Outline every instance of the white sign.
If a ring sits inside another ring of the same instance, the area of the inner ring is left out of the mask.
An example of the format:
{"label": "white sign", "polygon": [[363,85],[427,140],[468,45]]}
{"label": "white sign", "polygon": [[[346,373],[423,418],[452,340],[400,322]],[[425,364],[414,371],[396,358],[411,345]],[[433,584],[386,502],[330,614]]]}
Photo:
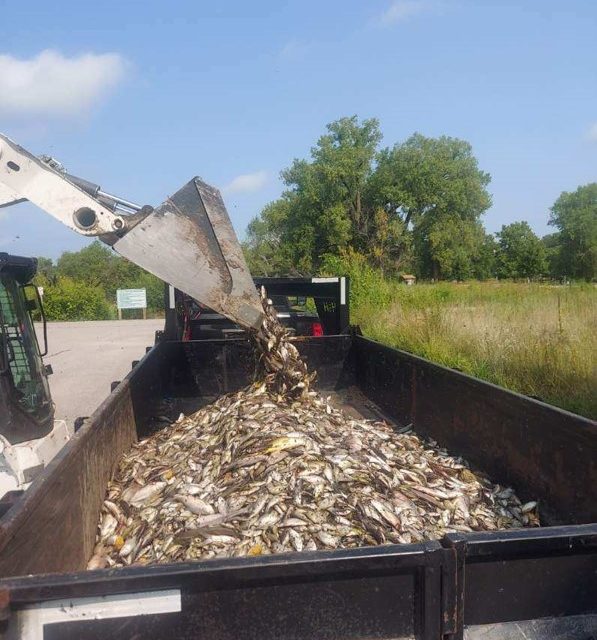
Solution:
{"label": "white sign", "polygon": [[146,296],[146,289],[134,289],[120,290],[117,290],[117,305],[118,309],[136,309],[140,308],[143,309],[147,307]]}

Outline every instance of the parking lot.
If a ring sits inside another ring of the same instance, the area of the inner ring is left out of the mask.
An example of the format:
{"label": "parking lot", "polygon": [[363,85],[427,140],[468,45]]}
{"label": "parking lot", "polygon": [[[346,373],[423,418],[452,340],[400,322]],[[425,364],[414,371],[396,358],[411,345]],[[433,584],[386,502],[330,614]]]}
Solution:
{"label": "parking lot", "polygon": [[130,370],[132,361],[141,358],[145,353],[146,347],[153,344],[155,331],[164,327],[163,319],[151,320],[98,321],[82,322],[48,322],[49,353],[43,360],[52,366],[54,374],[49,377],[52,396],[56,406],[55,417],[72,423],[78,416],[89,416],[110,392],[110,383],[125,377]]}

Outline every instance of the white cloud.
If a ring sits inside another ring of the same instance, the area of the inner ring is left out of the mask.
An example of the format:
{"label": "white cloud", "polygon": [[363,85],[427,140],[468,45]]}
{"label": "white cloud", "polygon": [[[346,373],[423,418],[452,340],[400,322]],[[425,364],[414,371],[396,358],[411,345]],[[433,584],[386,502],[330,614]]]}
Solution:
{"label": "white cloud", "polygon": [[597,122],[594,122],[589,128],[587,133],[587,137],[590,141],[595,142],[597,142]]}
{"label": "white cloud", "polygon": [[405,21],[416,15],[426,11],[430,9],[430,4],[423,0],[395,0],[377,19],[377,23],[382,26],[389,26],[399,22]]}
{"label": "white cloud", "polygon": [[124,77],[128,64],[123,57],[115,53],[96,54],[88,53],[68,58],[57,51],[45,50],[30,59],[21,59],[5,54],[0,56],[0,114],[24,116],[70,116],[85,113],[110,92]]}
{"label": "white cloud", "polygon": [[265,170],[261,170],[253,173],[240,175],[236,177],[227,185],[223,189],[224,192],[229,193],[244,193],[257,191],[264,187],[269,176]]}

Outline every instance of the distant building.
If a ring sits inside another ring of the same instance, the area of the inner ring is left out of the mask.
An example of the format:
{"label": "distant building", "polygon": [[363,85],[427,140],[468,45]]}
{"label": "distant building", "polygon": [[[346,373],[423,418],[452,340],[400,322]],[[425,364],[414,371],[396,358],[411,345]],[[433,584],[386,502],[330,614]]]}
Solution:
{"label": "distant building", "polygon": [[405,284],[410,286],[411,285],[415,284],[416,280],[416,276],[411,274],[401,274],[400,278]]}

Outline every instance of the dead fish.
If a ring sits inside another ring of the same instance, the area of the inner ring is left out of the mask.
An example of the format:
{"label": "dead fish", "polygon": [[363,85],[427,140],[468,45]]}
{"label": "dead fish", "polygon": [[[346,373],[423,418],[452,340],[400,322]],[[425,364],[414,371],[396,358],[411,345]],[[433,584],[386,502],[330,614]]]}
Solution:
{"label": "dead fish", "polygon": [[305,438],[298,436],[293,436],[290,435],[281,437],[275,439],[265,451],[267,453],[278,453],[281,451],[301,446],[305,446],[306,442]]}
{"label": "dead fish", "polygon": [[122,547],[119,552],[120,557],[124,557],[129,556],[133,551],[137,544],[137,539],[133,536],[125,541],[124,545]]}
{"label": "dead fish", "polygon": [[256,528],[263,529],[271,526],[277,523],[280,519],[279,515],[274,512],[269,512],[260,518],[256,523]]}
{"label": "dead fish", "polygon": [[470,469],[464,459],[453,456],[435,442],[418,437],[410,427],[397,431],[383,421],[350,418],[311,388],[316,373],[310,372],[264,297],[265,324],[250,337],[258,362],[256,382],[237,392],[225,395],[134,444],[118,463],[114,476],[109,482],[97,529],[96,547],[88,566],[95,568],[194,560],[359,547],[387,543],[408,544],[441,538],[447,532],[538,526],[537,501],[522,503],[511,488],[492,484],[488,478]]}
{"label": "dead fish", "polygon": [[299,533],[291,529],[289,531],[289,536],[294,549],[298,552],[302,551],[304,546],[303,541]]}
{"label": "dead fish", "polygon": [[227,527],[215,526],[208,526],[206,527],[197,527],[183,531],[175,536],[175,541],[180,542],[191,540],[198,537],[207,538],[211,536],[229,536],[234,537],[234,530]]}
{"label": "dead fish", "polygon": [[108,564],[108,558],[106,554],[106,550],[102,544],[97,544],[94,550],[94,554],[89,561],[87,565],[87,569],[91,570],[104,569]]}
{"label": "dead fish", "polygon": [[531,501],[522,505],[521,508],[522,513],[525,514],[533,510],[537,507],[537,502],[535,501]]}
{"label": "dead fish", "polygon": [[132,505],[137,507],[143,505],[159,494],[167,486],[167,482],[162,481],[146,485],[137,489],[132,487],[123,492],[122,499]]}
{"label": "dead fish", "polygon": [[123,523],[126,521],[126,517],[122,511],[115,503],[110,500],[105,500],[103,504],[107,511],[114,516],[119,523]]}
{"label": "dead fish", "polygon": [[103,516],[100,527],[100,535],[101,539],[107,538],[114,533],[118,524],[118,520],[110,513],[108,513]]}
{"label": "dead fish", "polygon": [[290,527],[303,527],[308,525],[307,521],[297,518],[288,518],[279,524],[279,528]]}
{"label": "dead fish", "polygon": [[229,519],[229,515],[225,514],[216,513],[211,515],[205,515],[197,518],[196,523],[198,528],[208,527],[221,524],[225,522]]}
{"label": "dead fish", "polygon": [[338,544],[338,538],[324,531],[318,531],[315,536],[326,546],[330,548],[336,548]]}
{"label": "dead fish", "polygon": [[214,508],[206,502],[195,496],[176,494],[174,497],[186,507],[190,511],[195,514],[206,515],[214,514],[215,512]]}

